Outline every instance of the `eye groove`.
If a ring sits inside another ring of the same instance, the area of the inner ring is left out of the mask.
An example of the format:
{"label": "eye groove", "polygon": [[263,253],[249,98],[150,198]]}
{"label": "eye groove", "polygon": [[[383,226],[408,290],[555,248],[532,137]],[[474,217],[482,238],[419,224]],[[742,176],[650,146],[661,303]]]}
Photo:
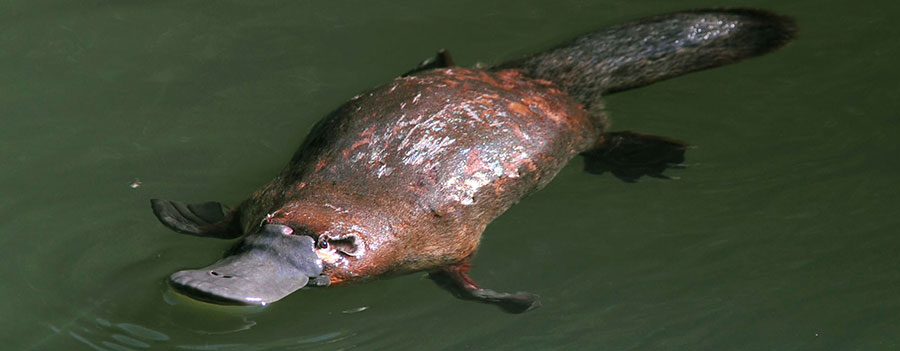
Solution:
{"label": "eye groove", "polygon": [[331,248],[342,254],[355,257],[361,255],[365,250],[361,239],[355,234],[349,234],[338,237],[334,237],[327,235],[320,236],[316,244],[317,249],[327,249]]}
{"label": "eye groove", "polygon": [[330,240],[332,245],[335,249],[341,253],[352,256],[357,256],[361,254],[363,250],[361,246],[361,241],[357,235],[353,234],[351,234],[338,238]]}

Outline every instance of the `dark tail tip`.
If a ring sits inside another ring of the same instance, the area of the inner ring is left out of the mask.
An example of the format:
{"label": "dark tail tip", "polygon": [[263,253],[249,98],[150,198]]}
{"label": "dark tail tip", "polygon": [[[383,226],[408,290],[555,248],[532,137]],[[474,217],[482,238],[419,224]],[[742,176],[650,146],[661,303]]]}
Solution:
{"label": "dark tail tip", "polygon": [[794,18],[760,9],[744,8],[734,8],[732,9],[707,9],[692,11],[687,11],[700,14],[709,13],[729,13],[740,16],[744,19],[741,23],[744,29],[737,33],[742,33],[740,39],[746,40],[747,56],[758,56],[774,51],[786,45],[795,39],[798,33],[798,27]]}
{"label": "dark tail tip", "polygon": [[643,86],[691,72],[721,66],[768,53],[785,45],[797,36],[797,24],[792,18],[763,10],[738,8],[734,9],[700,9],[670,13],[637,20],[592,32],[549,50],[498,65],[492,69],[518,69],[532,77],[553,81],[588,107],[601,96]]}

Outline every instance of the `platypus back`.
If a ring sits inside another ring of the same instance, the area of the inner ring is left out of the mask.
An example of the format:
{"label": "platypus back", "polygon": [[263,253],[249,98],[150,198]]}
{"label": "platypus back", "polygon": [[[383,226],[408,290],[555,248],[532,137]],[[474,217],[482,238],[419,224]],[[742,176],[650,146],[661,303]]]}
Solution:
{"label": "platypus back", "polygon": [[642,86],[690,72],[723,65],[772,51],[788,43],[797,32],[793,19],[761,10],[745,9],[711,10],[707,9],[672,13],[643,19],[603,29],[577,38],[570,42],[528,57],[503,63],[491,69],[498,70],[515,68],[532,77],[554,82],[587,107],[598,101],[600,96]]}

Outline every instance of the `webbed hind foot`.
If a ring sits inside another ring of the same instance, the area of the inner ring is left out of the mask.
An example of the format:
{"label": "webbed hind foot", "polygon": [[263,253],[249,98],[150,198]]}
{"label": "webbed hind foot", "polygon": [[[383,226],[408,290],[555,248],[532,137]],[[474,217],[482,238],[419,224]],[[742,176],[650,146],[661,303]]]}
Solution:
{"label": "webbed hind foot", "polygon": [[662,173],[669,168],[683,168],[684,154],[688,145],[683,142],[663,137],[636,133],[629,131],[606,133],[597,147],[582,154],[585,158],[584,168],[588,173],[601,174],[607,171],[625,182],[634,182],[642,176],[670,179]]}

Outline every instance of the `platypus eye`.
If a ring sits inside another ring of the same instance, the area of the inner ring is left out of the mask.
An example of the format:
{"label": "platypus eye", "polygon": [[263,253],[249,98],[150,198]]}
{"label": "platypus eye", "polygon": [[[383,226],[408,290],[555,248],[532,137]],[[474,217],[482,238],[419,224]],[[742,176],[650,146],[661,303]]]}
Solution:
{"label": "platypus eye", "polygon": [[317,247],[320,249],[328,249],[330,245],[326,237],[322,236],[324,237],[320,237],[318,243],[317,242]]}

